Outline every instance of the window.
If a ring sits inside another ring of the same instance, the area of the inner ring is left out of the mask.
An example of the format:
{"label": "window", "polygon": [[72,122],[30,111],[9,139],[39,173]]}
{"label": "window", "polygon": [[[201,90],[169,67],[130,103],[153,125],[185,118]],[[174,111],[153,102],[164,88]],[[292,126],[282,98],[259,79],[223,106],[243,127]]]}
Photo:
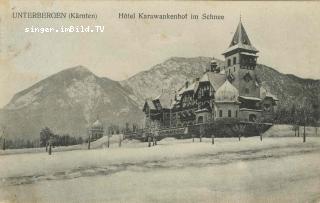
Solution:
{"label": "window", "polygon": [[231,66],[231,59],[228,59],[228,66]]}
{"label": "window", "polygon": [[236,109],[235,114],[236,119],[238,116],[238,111]]}
{"label": "window", "polygon": [[198,119],[198,123],[203,123],[203,116],[199,116]]}
{"label": "window", "polygon": [[228,117],[231,117],[231,110],[228,110]]}
{"label": "window", "polygon": [[235,71],[235,66],[234,68],[234,73]]}
{"label": "window", "polygon": [[222,117],[222,112],[223,114],[222,110],[219,110],[219,117]]}
{"label": "window", "polygon": [[236,63],[236,57],[234,57],[233,60],[233,65],[237,64]]}
{"label": "window", "polygon": [[245,88],[245,93],[248,94],[249,94],[249,88]]}
{"label": "window", "polygon": [[252,114],[250,114],[249,117],[249,121],[254,122],[256,121],[256,115]]}

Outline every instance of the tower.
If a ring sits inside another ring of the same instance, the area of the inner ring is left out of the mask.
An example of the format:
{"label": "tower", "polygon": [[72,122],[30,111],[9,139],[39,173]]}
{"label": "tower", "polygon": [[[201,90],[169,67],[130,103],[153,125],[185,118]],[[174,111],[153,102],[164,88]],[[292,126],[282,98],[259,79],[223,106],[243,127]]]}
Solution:
{"label": "tower", "polygon": [[258,79],[256,73],[256,65],[258,56],[256,55],[259,51],[253,46],[245,30],[240,17],[240,20],[235,33],[229,46],[227,50],[223,54],[225,58],[226,66],[225,70],[228,79],[239,91],[239,96],[254,97],[259,98],[260,94],[260,89]]}

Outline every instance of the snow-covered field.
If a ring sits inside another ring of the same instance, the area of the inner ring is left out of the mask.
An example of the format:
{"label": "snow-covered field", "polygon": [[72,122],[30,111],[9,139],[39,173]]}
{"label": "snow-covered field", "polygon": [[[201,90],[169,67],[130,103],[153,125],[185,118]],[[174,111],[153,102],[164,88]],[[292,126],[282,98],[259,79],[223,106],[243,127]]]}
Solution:
{"label": "snow-covered field", "polygon": [[267,137],[261,142],[257,136],[250,138],[242,138],[240,142],[235,138],[217,138],[213,146],[210,139],[205,139],[200,143],[198,138],[193,144],[192,139],[182,140],[176,140],[169,138],[160,141],[157,146],[148,148],[146,143],[127,141],[123,142],[120,149],[115,142],[111,148],[104,148],[104,142],[96,143],[99,147],[92,150],[54,151],[50,157],[46,152],[37,153],[0,155],[0,202],[320,202],[320,137],[308,137],[306,143],[302,143],[302,138],[291,137],[275,138]]}

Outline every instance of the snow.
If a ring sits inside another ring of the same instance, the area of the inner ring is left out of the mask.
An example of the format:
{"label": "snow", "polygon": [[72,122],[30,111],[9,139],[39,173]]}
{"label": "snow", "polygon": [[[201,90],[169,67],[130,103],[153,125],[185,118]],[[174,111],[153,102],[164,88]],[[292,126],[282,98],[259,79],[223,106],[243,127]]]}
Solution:
{"label": "snow", "polygon": [[[121,148],[117,147],[89,150],[82,150],[59,152],[55,152],[50,156],[45,153],[2,155],[0,159],[0,169],[0,202],[111,202],[315,202],[319,202],[320,172],[320,137],[308,137],[306,143],[302,143],[302,137],[266,138],[261,142],[257,136],[249,138],[242,138],[240,142],[235,138],[216,138],[213,146],[210,138],[203,138],[201,144],[197,137],[193,143],[191,139],[180,140],[167,138],[158,142],[157,146],[148,148],[146,143],[141,143],[137,141],[124,141]],[[104,138],[95,143],[100,146],[105,142]],[[137,145],[139,147],[127,147],[127,145]],[[114,136],[114,140],[120,137]]]}
{"label": "snow", "polygon": [[[274,125],[267,131],[263,134],[263,136],[270,137],[294,137],[295,135],[295,133],[292,125],[278,124],[280,125]],[[315,127],[306,126],[306,137],[315,136]],[[300,137],[304,136],[303,135],[303,126],[300,126]],[[318,131],[318,136],[320,136],[320,134]]]}
{"label": "snow", "polygon": [[43,86],[39,86],[39,87],[33,89],[25,94],[21,96],[12,103],[11,103],[5,108],[10,109],[17,109],[25,107],[31,104],[36,101],[38,97],[36,96],[43,90]]}
{"label": "snow", "polygon": [[[102,90],[100,86],[96,84],[96,79],[94,75],[90,75],[85,78],[85,79],[81,80],[73,79],[71,85],[67,87],[66,92],[69,98],[70,98],[77,103],[85,103],[84,109],[83,112],[85,116],[87,122],[89,123],[92,110],[95,106],[97,99],[102,96]],[[105,102],[108,102],[108,98],[103,98]]]}

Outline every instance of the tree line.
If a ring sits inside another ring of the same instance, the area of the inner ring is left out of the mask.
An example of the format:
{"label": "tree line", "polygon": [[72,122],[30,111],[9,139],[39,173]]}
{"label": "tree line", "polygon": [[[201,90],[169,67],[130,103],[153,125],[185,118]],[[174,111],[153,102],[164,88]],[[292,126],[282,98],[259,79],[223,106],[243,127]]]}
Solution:
{"label": "tree line", "polygon": [[73,145],[82,144],[84,141],[82,137],[78,137],[78,138],[71,136],[68,134],[59,135],[52,132],[50,128],[46,127],[40,130],[40,147],[46,147],[50,144],[54,146],[66,146]]}

